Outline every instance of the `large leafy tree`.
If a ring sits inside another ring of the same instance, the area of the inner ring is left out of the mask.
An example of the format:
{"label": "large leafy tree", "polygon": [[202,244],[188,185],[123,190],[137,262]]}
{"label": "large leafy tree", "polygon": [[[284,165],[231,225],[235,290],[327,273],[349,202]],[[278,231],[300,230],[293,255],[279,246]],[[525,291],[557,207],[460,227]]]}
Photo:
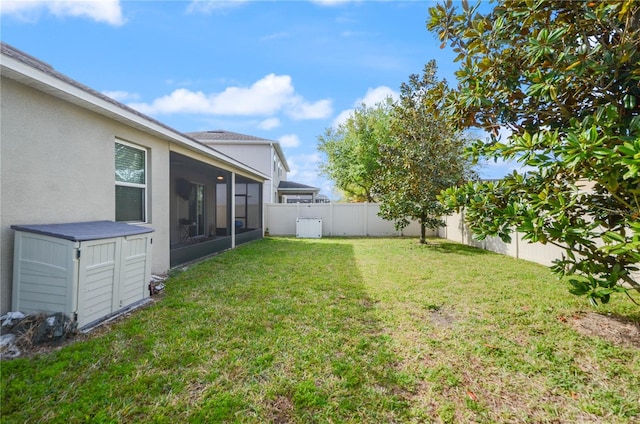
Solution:
{"label": "large leafy tree", "polygon": [[436,79],[436,64],[432,60],[425,67],[422,75],[411,75],[408,82],[402,84],[400,98],[392,110],[391,137],[379,145],[379,166],[374,186],[374,191],[380,203],[380,214],[383,218],[395,221],[396,228],[401,229],[407,226],[411,220],[417,220],[421,226],[420,242],[424,244],[427,228],[435,229],[445,224],[440,217],[448,210],[437,200],[437,195],[447,187],[461,183],[472,175],[470,164],[462,155],[466,141],[461,132],[457,131],[451,121],[452,116],[444,110],[444,100],[449,90],[445,81]]}
{"label": "large leafy tree", "polygon": [[[513,228],[519,230],[528,241],[554,244],[565,249],[565,254],[557,260],[552,270],[560,275],[567,275],[573,294],[587,295],[593,303],[608,302],[613,293],[640,287],[634,272],[640,259],[640,2],[632,0],[618,1],[502,0],[489,13],[483,14],[463,1],[461,10],[457,10],[451,2],[431,8],[427,26],[458,53],[461,66],[457,74],[460,89],[449,97],[462,125],[480,127],[494,134],[490,141],[477,143],[471,151],[475,158],[516,159],[529,170],[523,175],[514,173],[498,183],[468,184],[447,191],[443,197],[448,207],[466,207],[466,218],[476,236],[497,235],[508,241]],[[499,128],[508,128],[512,134],[504,141],[494,136]]]}
{"label": "large leafy tree", "polygon": [[375,175],[379,167],[379,143],[385,143],[390,136],[390,112],[393,101],[389,98],[371,107],[363,104],[343,123],[336,128],[328,128],[324,135],[318,137],[318,150],[325,155],[325,160],[320,166],[320,172],[333,181],[346,200],[360,202],[365,201],[372,202],[376,200],[372,192]]}

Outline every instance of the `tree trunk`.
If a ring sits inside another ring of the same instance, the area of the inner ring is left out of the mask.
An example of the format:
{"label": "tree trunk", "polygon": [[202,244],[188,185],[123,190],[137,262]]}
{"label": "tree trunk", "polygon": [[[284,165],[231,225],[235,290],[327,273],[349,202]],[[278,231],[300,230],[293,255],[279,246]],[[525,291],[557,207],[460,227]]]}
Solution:
{"label": "tree trunk", "polygon": [[421,244],[425,244],[426,242],[426,225],[422,220],[420,221],[421,231],[420,242]]}

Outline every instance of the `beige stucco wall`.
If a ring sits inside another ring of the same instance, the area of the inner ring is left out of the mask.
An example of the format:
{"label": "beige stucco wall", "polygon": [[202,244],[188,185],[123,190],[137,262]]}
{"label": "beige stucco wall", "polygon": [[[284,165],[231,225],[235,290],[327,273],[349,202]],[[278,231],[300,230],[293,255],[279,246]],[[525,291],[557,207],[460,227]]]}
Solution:
{"label": "beige stucco wall", "polygon": [[274,152],[270,144],[239,144],[225,143],[215,144],[211,143],[212,147],[221,152],[240,161],[245,164],[271,177],[271,181],[265,181],[263,188],[263,202],[277,202],[277,188],[281,180],[286,180],[286,171],[282,167],[282,175],[279,176],[277,170],[273,170],[274,165],[273,158]]}
{"label": "beige stucco wall", "polygon": [[148,149],[148,225],[154,228],[152,272],[161,272],[169,269],[169,143],[161,139],[38,91],[2,76],[1,84],[0,145],[0,308],[2,313],[8,312],[11,305],[13,246],[13,231],[9,226],[17,224],[57,223],[115,219],[114,141],[118,138]]}

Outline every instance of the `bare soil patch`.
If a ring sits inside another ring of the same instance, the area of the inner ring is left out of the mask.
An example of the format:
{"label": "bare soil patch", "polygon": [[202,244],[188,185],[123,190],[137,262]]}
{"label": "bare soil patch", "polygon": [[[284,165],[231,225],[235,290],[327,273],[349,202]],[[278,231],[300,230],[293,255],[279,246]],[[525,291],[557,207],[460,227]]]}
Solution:
{"label": "bare soil patch", "polygon": [[589,312],[583,315],[573,317],[567,321],[580,333],[586,335],[599,337],[619,346],[632,347],[640,349],[640,323],[631,321],[630,320],[612,315],[605,315],[593,312]]}
{"label": "bare soil patch", "polygon": [[431,322],[435,325],[441,327],[450,327],[455,323],[456,319],[452,314],[445,310],[439,308],[430,311],[429,317]]}

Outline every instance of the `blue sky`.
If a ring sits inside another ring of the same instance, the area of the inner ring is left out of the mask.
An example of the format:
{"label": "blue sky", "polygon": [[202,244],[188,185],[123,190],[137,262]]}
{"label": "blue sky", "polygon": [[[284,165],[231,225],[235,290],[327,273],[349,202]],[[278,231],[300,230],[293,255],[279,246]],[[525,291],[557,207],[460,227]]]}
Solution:
{"label": "blue sky", "polygon": [[[429,60],[436,59],[440,76],[454,84],[454,54],[448,49],[440,49],[436,36],[425,29],[429,6],[436,5],[434,1],[124,1],[3,0],[0,6],[1,40],[48,63],[60,72],[139,110],[182,132],[222,129],[267,138],[281,143],[291,169],[289,180],[320,187],[323,193],[335,199],[330,182],[318,175],[317,137],[342,120],[360,103],[372,105],[389,95],[396,96],[402,83],[413,73],[420,73]],[[481,172],[485,178],[501,177],[510,169],[506,164],[486,165]]]}

